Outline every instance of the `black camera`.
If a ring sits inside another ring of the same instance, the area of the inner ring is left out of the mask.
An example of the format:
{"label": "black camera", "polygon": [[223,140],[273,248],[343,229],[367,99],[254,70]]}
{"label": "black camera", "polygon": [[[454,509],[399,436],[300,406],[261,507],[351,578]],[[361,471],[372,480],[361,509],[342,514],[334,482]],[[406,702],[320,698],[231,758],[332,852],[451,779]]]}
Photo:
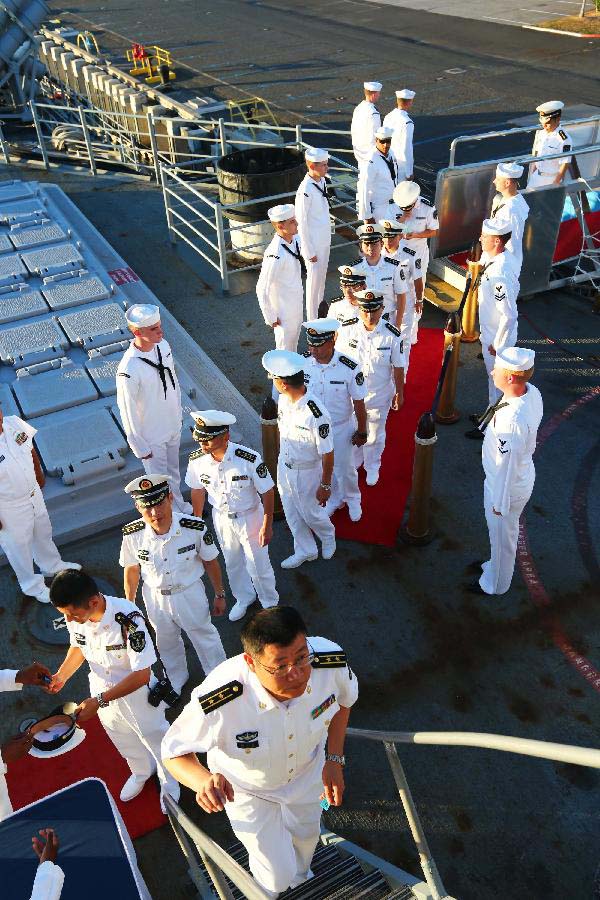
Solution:
{"label": "black camera", "polygon": [[164,677],[156,682],[149,690],[148,699],[149,704],[157,708],[162,700],[170,707],[176,704],[181,696],[174,690],[168,677]]}

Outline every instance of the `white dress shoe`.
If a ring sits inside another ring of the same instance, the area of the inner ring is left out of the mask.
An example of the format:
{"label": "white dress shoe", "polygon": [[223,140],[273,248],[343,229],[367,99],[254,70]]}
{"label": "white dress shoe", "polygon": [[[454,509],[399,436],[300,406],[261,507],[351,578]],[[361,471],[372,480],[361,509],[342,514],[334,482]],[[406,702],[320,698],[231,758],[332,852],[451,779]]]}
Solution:
{"label": "white dress shoe", "polygon": [[366,484],[369,486],[373,486],[378,483],[379,477],[379,469],[371,469],[366,471]]}
{"label": "white dress shoe", "polygon": [[228,617],[231,622],[237,621],[243,618],[247,612],[248,606],[243,604],[239,601],[236,602],[230,611]]}
{"label": "white dress shoe", "polygon": [[362,508],[360,502],[353,502],[348,504],[348,509],[350,518],[352,522],[357,522],[361,519],[362,515]]}
{"label": "white dress shoe", "polygon": [[322,545],[321,555],[324,560],[331,559],[334,555],[336,551],[336,541],[332,541],[334,542]]}
{"label": "white dress shoe", "polygon": [[131,775],[125,783],[120,793],[120,800],[123,802],[127,802],[133,799],[140,794],[147,780],[135,775]]}
{"label": "white dress shoe", "polygon": [[316,560],[318,557],[317,553],[307,556],[294,553],[280,563],[282,569],[290,569],[298,567],[305,562]]}
{"label": "white dress shoe", "polygon": [[44,604],[49,604],[50,602],[49,589],[45,586],[44,589],[40,591],[40,594],[36,595],[35,599]]}

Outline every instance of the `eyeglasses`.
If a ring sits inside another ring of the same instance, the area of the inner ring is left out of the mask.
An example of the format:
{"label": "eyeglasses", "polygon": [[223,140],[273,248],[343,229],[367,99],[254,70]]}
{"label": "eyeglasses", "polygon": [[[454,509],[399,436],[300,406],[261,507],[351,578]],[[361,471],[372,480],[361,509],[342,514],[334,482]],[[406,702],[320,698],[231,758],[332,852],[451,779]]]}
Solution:
{"label": "eyeglasses", "polygon": [[283,664],[274,668],[267,667],[254,658],[254,662],[269,674],[275,677],[285,677],[294,668],[304,669],[309,667],[312,663],[314,661],[315,655],[311,647],[310,652],[303,654],[299,657],[291,664]]}

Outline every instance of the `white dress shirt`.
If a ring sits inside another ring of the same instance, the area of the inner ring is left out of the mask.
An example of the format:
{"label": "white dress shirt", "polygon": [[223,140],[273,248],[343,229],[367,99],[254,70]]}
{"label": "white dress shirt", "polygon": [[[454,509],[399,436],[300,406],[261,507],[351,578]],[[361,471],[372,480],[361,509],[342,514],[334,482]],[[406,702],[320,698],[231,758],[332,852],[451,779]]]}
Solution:
{"label": "white dress shirt", "polygon": [[323,455],[333,451],[333,441],[331,431],[331,418],[327,409],[308,391],[296,402],[291,401],[287,395],[280,393],[278,407],[278,420],[280,440],[279,463],[309,464],[317,464]]}
{"label": "white dress shirt", "polygon": [[383,211],[384,207],[389,207],[392,202],[393,191],[399,180],[396,159],[391,149],[386,157],[376,148],[364,168],[357,185],[358,212],[359,218],[363,219],[383,217],[390,214]]}
{"label": "white dress shirt", "polygon": [[517,301],[519,290],[519,283],[514,270],[514,261],[505,251],[483,264],[478,294],[480,324],[486,347],[490,342],[497,353],[506,347],[513,346],[516,340],[516,332],[518,316]]}
{"label": "white dress shirt", "polygon": [[367,100],[363,100],[354,108],[351,124],[351,135],[353,151],[359,167],[368,162],[375,147],[375,133],[381,125],[381,116],[375,105]]}
{"label": "white dress shirt", "polygon": [[511,233],[511,237],[506,246],[506,250],[513,254],[518,275],[522,265],[523,253],[522,245],[525,223],[529,214],[529,206],[521,194],[517,193],[513,196],[504,198],[501,194],[497,194],[492,203],[491,218],[497,225],[504,224]]}
{"label": "white dress shirt", "polygon": [[13,507],[19,505],[25,497],[29,497],[38,488],[32,454],[32,439],[38,430],[18,417],[13,415],[4,417],[3,424],[3,431],[0,435],[0,521],[2,508],[8,506]]}
{"label": "white dress shirt", "polygon": [[[549,154],[571,151],[573,146],[571,135],[560,127],[549,133],[542,129],[535,132],[532,154],[539,157]],[[543,160],[535,163],[536,171],[542,176],[555,178],[561,166],[571,161],[571,155],[549,160]]]}
{"label": "white dress shirt", "polygon": [[191,454],[186,475],[186,484],[192,489],[204,489],[213,508],[228,513],[241,513],[257,508],[260,503],[260,496],[274,487],[274,482],[260,454],[250,448],[229,441],[223,459],[219,461],[213,458],[210,453],[195,451]]}
{"label": "white dress shirt", "polygon": [[339,339],[340,352],[347,353],[357,359],[365,377],[367,390],[365,401],[367,405],[384,407],[390,403],[395,391],[394,368],[403,368],[405,364],[403,342],[398,329],[382,318],[372,332],[368,331],[360,319],[341,326]]}
{"label": "white dress shirt", "polygon": [[296,308],[301,318],[303,303],[303,290],[300,261],[297,257],[301,250],[300,238],[296,236],[288,243],[280,235],[275,234],[265,251],[256,289],[259,305],[266,324],[270,326],[278,319],[283,319],[292,312],[292,306]]}
{"label": "white dress shirt", "polygon": [[391,148],[396,158],[401,181],[413,176],[414,165],[413,156],[413,145],[414,123],[407,110],[396,108],[384,117],[383,126],[393,130]]}
{"label": "white dress shirt", "polygon": [[331,360],[325,364],[319,363],[313,356],[307,359],[304,370],[305,382],[311,394],[315,396],[320,407],[325,406],[331,417],[333,427],[345,425],[352,421],[354,413],[353,400],[364,400],[366,393],[365,381],[363,373],[355,360],[335,350]]}
{"label": "white dress shirt", "polygon": [[295,201],[295,211],[303,254],[307,262],[314,257],[324,253],[324,241],[327,245],[331,239],[331,229],[329,203],[325,194],[327,186],[325,179],[321,178],[317,181],[307,173],[303,179],[297,191]]}

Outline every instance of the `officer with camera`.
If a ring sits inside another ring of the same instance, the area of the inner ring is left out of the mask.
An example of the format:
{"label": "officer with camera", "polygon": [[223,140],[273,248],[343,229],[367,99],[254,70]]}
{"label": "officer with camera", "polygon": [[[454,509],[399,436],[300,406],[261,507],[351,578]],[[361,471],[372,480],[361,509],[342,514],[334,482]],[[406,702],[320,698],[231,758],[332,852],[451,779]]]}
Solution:
{"label": "officer with camera", "polygon": [[[78,725],[98,714],[103,727],[114,745],[125,759],[132,773],[119,793],[122,802],[130,801],[142,791],[145,783],[156,770],[161,786],[161,793],[168,793],[177,801],[180,787],[163,768],[160,756],[161,741],[168,728],[161,699],[149,686],[152,676],[151,666],[157,662],[157,656],[143,616],[134,604],[127,600],[102,594],[93,578],[83,571],[67,569],[57,574],[50,587],[50,602],[64,615],[70,639],[70,646],[66,656],[45,691],[53,694],[59,692],[86,660],[89,665],[90,696],[78,705],[76,713]],[[162,694],[172,690],[169,685],[163,688]]]}
{"label": "officer with camera", "polygon": [[189,676],[184,645],[181,635],[182,629],[187,633],[206,675],[227,658],[219,634],[211,620],[210,608],[202,579],[205,569],[214,589],[213,614],[220,617],[225,612],[226,604],[221,569],[218,560],[219,552],[211,532],[201,518],[194,516],[173,516],[173,499],[168,476],[161,474],[149,474],[132,480],[124,489],[133,499],[142,518],[123,526],[123,537],[119,562],[124,569],[124,594],[129,601],[135,602],[140,576],[142,580],[142,594],[147,614],[155,632],[158,650],[168,675],[176,692],[180,693]]}

